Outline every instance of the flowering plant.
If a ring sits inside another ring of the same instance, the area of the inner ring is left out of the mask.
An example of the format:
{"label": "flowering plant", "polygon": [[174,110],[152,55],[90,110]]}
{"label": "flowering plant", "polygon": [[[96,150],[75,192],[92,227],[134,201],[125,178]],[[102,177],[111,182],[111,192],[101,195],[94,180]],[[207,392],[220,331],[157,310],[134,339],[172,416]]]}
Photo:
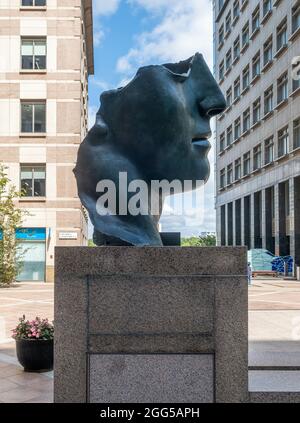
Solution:
{"label": "flowering plant", "polygon": [[14,339],[47,340],[52,340],[54,337],[54,326],[46,319],[42,319],[38,317],[31,321],[25,319],[25,314],[23,317],[19,318],[19,323],[16,328],[12,330],[12,336]]}

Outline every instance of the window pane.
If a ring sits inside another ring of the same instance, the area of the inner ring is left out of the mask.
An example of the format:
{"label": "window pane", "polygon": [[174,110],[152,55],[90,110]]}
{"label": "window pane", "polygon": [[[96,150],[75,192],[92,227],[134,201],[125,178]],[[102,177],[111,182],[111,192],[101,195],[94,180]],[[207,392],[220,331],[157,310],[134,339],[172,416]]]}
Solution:
{"label": "window pane", "polygon": [[35,0],[35,5],[38,6],[46,6],[46,0]]}
{"label": "window pane", "polygon": [[19,242],[19,254],[22,256],[21,261],[22,265],[21,270],[17,278],[18,281],[44,281],[45,275],[45,255],[46,253],[45,242],[25,242]]}
{"label": "window pane", "polygon": [[34,178],[37,179],[45,179],[45,175],[46,175],[45,171],[45,167],[35,167],[34,170]]}
{"label": "window pane", "polygon": [[24,102],[21,106],[21,132],[26,133],[34,132],[33,131],[33,112],[32,105],[30,104],[24,104]]}
{"label": "window pane", "polygon": [[33,0],[22,0],[22,6],[33,6]]}
{"label": "window pane", "polygon": [[46,112],[46,105],[44,104],[35,104],[34,107],[34,132],[42,133],[46,132],[46,123],[45,125],[46,116],[45,118]]}
{"label": "window pane", "polygon": [[36,197],[40,196],[44,197],[45,195],[45,180],[41,180],[37,179],[38,180],[34,180],[34,196]]}
{"label": "window pane", "polygon": [[21,168],[21,179],[31,179],[32,177],[32,172],[31,168]]}
{"label": "window pane", "polygon": [[22,56],[22,69],[33,69],[33,56]]}
{"label": "window pane", "polygon": [[34,57],[35,55],[34,64],[34,68],[37,69],[45,69],[46,67],[46,41],[44,40],[36,40],[38,41],[34,41]]}
{"label": "window pane", "polygon": [[39,41],[35,41],[34,44],[34,54],[42,56],[42,55],[46,55],[46,42],[43,40]]}
{"label": "window pane", "polygon": [[37,69],[46,69],[46,56],[35,56],[35,61],[34,66],[35,64],[34,68]]}
{"label": "window pane", "polygon": [[33,41],[31,40],[22,40],[21,54],[22,56],[22,69],[33,69]]}
{"label": "window pane", "polygon": [[32,195],[32,172],[30,168],[21,168],[21,190],[24,191],[24,195],[27,196],[31,197]]}
{"label": "window pane", "polygon": [[22,55],[33,55],[33,41],[31,40],[22,40]]}

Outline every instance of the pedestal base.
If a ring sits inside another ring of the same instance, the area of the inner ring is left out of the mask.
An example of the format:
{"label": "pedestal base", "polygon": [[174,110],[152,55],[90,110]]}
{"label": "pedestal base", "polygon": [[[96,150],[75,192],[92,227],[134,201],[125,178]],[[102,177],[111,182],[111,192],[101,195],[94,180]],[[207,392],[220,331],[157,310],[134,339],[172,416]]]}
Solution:
{"label": "pedestal base", "polygon": [[245,248],[151,247],[100,247],[96,248],[80,247],[56,247],[55,300],[55,366],[54,381],[56,402],[94,402],[98,403],[129,402],[170,402],[248,402],[248,372],[247,261]]}

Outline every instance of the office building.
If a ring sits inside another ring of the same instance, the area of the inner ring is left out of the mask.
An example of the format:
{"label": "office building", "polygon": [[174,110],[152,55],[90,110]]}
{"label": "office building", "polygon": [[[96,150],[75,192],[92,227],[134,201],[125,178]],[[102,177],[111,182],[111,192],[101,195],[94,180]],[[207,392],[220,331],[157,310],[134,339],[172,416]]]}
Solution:
{"label": "office building", "polygon": [[23,267],[18,280],[35,281],[53,281],[54,265],[54,246],[74,246],[87,244],[87,215],[78,198],[75,178],[72,171],[76,160],[78,148],[87,131],[88,74],[93,74],[93,47],[92,0],[0,0],[0,159],[8,168],[8,175],[18,189],[22,189],[26,195],[19,201],[19,206],[28,210],[30,214],[24,219],[23,226],[16,233],[24,252]]}
{"label": "office building", "polygon": [[292,255],[300,266],[300,65],[300,0],[214,0],[214,41],[215,75],[227,100],[227,110],[216,119],[216,189],[217,235],[219,245],[247,245],[249,249],[264,248],[277,255]]}

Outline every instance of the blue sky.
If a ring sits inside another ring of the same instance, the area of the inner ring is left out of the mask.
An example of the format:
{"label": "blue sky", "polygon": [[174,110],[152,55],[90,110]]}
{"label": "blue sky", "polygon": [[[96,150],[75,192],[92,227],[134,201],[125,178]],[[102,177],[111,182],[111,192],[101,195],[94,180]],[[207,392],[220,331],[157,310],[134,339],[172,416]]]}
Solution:
{"label": "blue sky", "polygon": [[[125,85],[134,75],[139,67],[148,64],[155,64],[186,59],[198,51],[202,53],[211,67],[212,65],[213,50],[212,39],[212,9],[211,0],[93,0],[94,11],[95,75],[89,79],[89,116],[90,126],[94,123],[96,111],[99,107],[99,96],[104,90]],[[163,230],[182,230],[183,235],[197,234],[203,231],[215,231],[214,194],[214,174],[213,149],[210,154],[211,168],[211,178],[206,186],[204,195],[205,217],[202,222],[196,221],[183,222],[176,217],[162,218]]]}

